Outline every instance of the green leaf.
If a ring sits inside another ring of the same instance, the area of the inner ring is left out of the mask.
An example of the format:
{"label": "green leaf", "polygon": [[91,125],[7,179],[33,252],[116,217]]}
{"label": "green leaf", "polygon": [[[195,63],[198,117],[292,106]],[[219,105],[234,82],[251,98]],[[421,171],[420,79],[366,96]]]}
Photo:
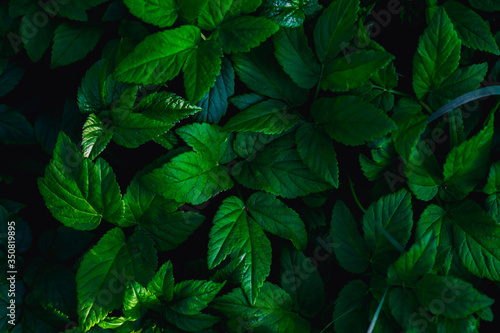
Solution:
{"label": "green leaf", "polygon": [[171,301],[173,297],[174,287],[174,282],[173,269],[171,261],[165,262],[156,273],[153,278],[148,284],[147,289],[154,294],[157,298],[161,299],[165,299],[167,301]]}
{"label": "green leaf", "polygon": [[209,303],[213,300],[223,287],[225,283],[217,283],[212,281],[192,280],[186,280],[175,285],[173,298],[169,308],[181,314],[190,315],[195,315],[207,307]]}
{"label": "green leaf", "polygon": [[377,270],[384,271],[394,260],[397,256],[398,250],[402,252],[410,236],[413,223],[413,213],[411,205],[411,194],[404,189],[399,192],[385,196],[370,205],[363,218],[363,228],[366,244],[372,254],[370,262],[373,268]]}
{"label": "green leaf", "polygon": [[471,6],[477,9],[490,12],[499,11],[500,11],[500,1],[498,0],[483,1],[479,0],[469,0]]}
{"label": "green leaf", "polygon": [[109,312],[120,307],[122,303],[125,289],[129,281],[134,280],[140,283],[146,283],[154,273],[154,269],[157,265],[156,252],[153,247],[152,240],[145,238],[140,234],[134,234],[126,243],[124,233],[120,228],[114,228],[106,233],[92,249],[85,254],[76,275],[78,298],[78,313],[81,330],[85,331],[106,317]]}
{"label": "green leaf", "polygon": [[123,313],[126,317],[134,320],[139,318],[149,309],[155,309],[155,310],[160,308],[160,302],[156,296],[141,285],[135,281],[131,281],[125,290],[123,305]]}
{"label": "green leaf", "polygon": [[225,114],[228,107],[228,98],[233,95],[235,83],[234,81],[235,77],[235,73],[230,61],[226,58],[222,58],[221,68],[220,72],[216,78],[214,86],[209,91],[197,104],[203,109],[194,116],[195,121],[214,123],[218,123]]}
{"label": "green leaf", "polygon": [[335,149],[333,143],[327,135],[324,129],[320,126],[316,127],[311,123],[304,123],[297,128],[296,137],[297,150],[302,160],[312,171],[336,188],[339,186],[339,175],[338,164]]}
{"label": "green leaf", "polygon": [[54,157],[46,168],[44,178],[38,178],[38,187],[45,201],[46,205],[54,217],[67,226],[82,230],[88,230],[95,229],[103,218],[109,222],[116,223],[122,218],[124,207],[119,186],[109,165],[102,159],[97,159],[95,163],[84,157],[77,151],[76,147],[62,131],[59,135],[54,153]]}
{"label": "green leaf", "polygon": [[[35,36],[33,36],[33,27],[30,18],[34,18],[36,13],[37,17],[39,13],[36,10],[28,12],[21,21],[20,30],[23,43],[28,55],[32,62],[38,62],[44,54],[48,48],[52,40],[54,32],[54,27],[53,22],[48,22],[41,26],[37,27],[37,32]],[[34,8],[38,9],[37,7]]]}
{"label": "green leaf", "polygon": [[320,66],[311,49],[308,45],[306,36],[302,28],[295,28],[291,29],[281,29],[274,35],[273,40],[275,48],[275,54],[278,61],[285,71],[299,87],[310,89],[316,85],[320,77],[321,73]]}
{"label": "green leaf", "polygon": [[118,64],[114,74],[116,80],[121,81],[145,85],[162,84],[178,75],[186,60],[195,49],[201,38],[201,33],[198,27],[188,25],[184,25],[177,28],[163,31],[148,36],[124,59]]}
{"label": "green leaf", "polygon": [[169,92],[160,92],[149,95],[143,99],[134,107],[134,111],[148,118],[165,123],[174,124],[187,117],[201,110],[200,107],[192,105],[179,96]]}
{"label": "green leaf", "polygon": [[449,219],[448,223],[453,224],[453,237],[454,247],[457,251],[459,257],[466,268],[474,274],[480,277],[485,277],[491,280],[500,281],[500,250],[497,245],[500,238],[500,226],[477,204],[469,200],[464,200],[450,207],[446,212]]}
{"label": "green leaf", "polygon": [[415,333],[424,326],[427,327],[427,323],[416,326],[415,323],[422,323],[421,318],[428,319],[425,312],[418,313],[420,304],[419,304],[414,291],[408,288],[394,288],[389,293],[389,304],[391,311],[391,313],[399,324],[409,333]]}
{"label": "green leaf", "polygon": [[340,292],[335,304],[333,316],[335,331],[340,332],[351,332],[355,333],[366,332],[368,327],[369,315],[368,297],[369,289],[367,285],[362,280],[354,280],[345,285]]}
{"label": "green leaf", "polygon": [[108,68],[104,58],[95,63],[86,73],[78,90],[77,99],[78,105],[82,113],[99,113],[102,111],[110,109],[114,106],[113,102],[117,101],[124,92],[125,92],[128,85],[120,82],[116,82],[107,72]]}
{"label": "green leaf", "polygon": [[442,181],[442,174],[438,163],[432,149],[430,148],[428,144],[421,140],[419,140],[415,147],[411,148],[408,162],[404,167],[404,173],[408,179],[408,185],[414,195],[419,199],[424,201],[428,201],[435,197],[438,192],[439,186]]}
{"label": "green leaf", "polygon": [[488,69],[487,63],[483,63],[481,64],[476,64],[463,68],[459,68],[455,71],[438,85],[433,90],[429,92],[428,99],[429,106],[430,106],[434,109],[438,109],[450,101],[464,94],[474,90],[480,87],[480,83],[483,81]]}
{"label": "green leaf", "polygon": [[322,89],[336,91],[346,91],[362,86],[373,75],[379,70],[388,64],[395,57],[385,52],[374,50],[361,50],[330,62],[326,66],[320,83]]}
{"label": "green leaf", "polygon": [[35,139],[32,125],[28,121],[23,115],[19,113],[9,109],[6,105],[0,105],[0,140],[3,144],[22,143],[33,143]]}
{"label": "green leaf", "polygon": [[420,39],[417,51],[413,61],[413,86],[415,93],[420,100],[437,85],[441,83],[446,78],[458,67],[460,56],[460,48],[461,44],[456,32],[449,18],[444,9],[440,8],[435,14],[431,22],[425,30]]}
{"label": "green leaf", "polygon": [[297,27],[302,25],[307,15],[311,15],[322,9],[322,6],[318,4],[318,0],[287,0],[283,1],[277,0],[265,0],[262,6],[263,10],[263,15],[269,18],[282,27]]}
{"label": "green leaf", "polygon": [[259,295],[254,304],[248,302],[242,289],[237,288],[228,294],[216,299],[214,303],[214,308],[224,313],[229,319],[228,326],[233,330],[244,328],[243,329],[255,330],[258,332],[272,332],[283,333],[287,332],[306,333],[310,333],[310,323],[292,311],[293,303],[291,298],[285,291],[269,282],[265,282]]}
{"label": "green leaf", "polygon": [[128,148],[136,148],[148,141],[152,140],[172,128],[175,124],[161,122],[150,118],[138,113],[133,113],[129,110],[124,109],[120,110],[116,110],[111,113],[111,121],[113,132],[113,140],[118,144]]}
{"label": "green leaf", "polygon": [[307,233],[304,224],[297,213],[292,209],[287,206],[273,195],[262,192],[256,192],[249,197],[246,203],[246,207],[251,217],[265,230],[282,238],[289,239],[298,250],[305,250],[307,243]]}
{"label": "green leaf", "polygon": [[141,230],[146,231],[155,242],[156,246],[159,251],[168,251],[173,249],[187,240],[187,239],[203,222],[205,217],[203,215],[193,212],[169,212],[169,209],[162,206],[155,206],[149,208],[142,216],[138,224],[137,230]]}
{"label": "green leaf", "polygon": [[329,59],[335,58],[353,37],[355,30],[355,23],[357,19],[357,13],[359,10],[359,0],[338,0],[333,2],[323,11],[316,24],[314,30],[314,40],[316,53],[321,63],[327,63]]}
{"label": "green leaf", "polygon": [[437,252],[437,240],[435,234],[431,232],[428,232],[417,240],[419,241],[412,245],[408,251],[402,255],[389,267],[387,275],[390,280],[391,278],[391,283],[404,284],[412,284],[421,277],[429,273],[434,265]]}
{"label": "green leaf", "polygon": [[266,278],[270,274],[271,256],[271,247],[270,242],[260,227],[252,218],[247,215],[244,204],[239,198],[233,196],[225,199],[219,208],[214,218],[214,224],[209,234],[208,255],[208,265],[210,270],[219,264],[229,255],[233,255],[243,262],[242,273],[242,287],[253,305]]}
{"label": "green leaf", "polygon": [[52,47],[51,68],[54,68],[70,64],[84,58],[89,52],[93,50],[104,30],[95,27],[77,26],[67,23],[61,23],[56,29],[54,33],[54,42]]}
{"label": "green leaf", "polygon": [[90,114],[85,123],[83,127],[82,140],[82,152],[83,156],[92,160],[96,158],[105,148],[111,140],[113,136],[113,131],[107,126],[94,114]]}
{"label": "green leaf", "polygon": [[[167,311],[165,314],[165,319],[169,322],[177,327],[183,332],[198,332],[208,328],[212,326],[220,320],[220,318],[207,314],[202,313],[198,313],[193,315],[187,315],[178,313],[174,311]],[[173,332],[175,331],[168,328]]]}
{"label": "green leaf", "polygon": [[266,134],[278,134],[291,128],[297,123],[299,116],[296,112],[291,112],[285,103],[278,100],[271,99],[249,107],[231,118],[223,127],[224,131],[230,131],[244,132],[249,131],[258,132],[262,132]]}
{"label": "green leaf", "polygon": [[[463,318],[475,312],[492,304],[493,300],[482,294],[473,288],[472,284],[450,276],[427,275],[420,280],[416,285],[416,295],[421,304],[428,309],[431,313],[442,315],[449,318]],[[443,300],[439,304],[443,306],[438,306],[434,305],[437,300]]]}
{"label": "green leaf", "polygon": [[222,50],[219,44],[214,41],[209,40],[199,43],[197,46],[190,54],[184,65],[184,83],[188,100],[192,103],[198,102],[210,89],[214,84],[217,76],[221,69],[221,62]]}
{"label": "green leaf", "polygon": [[318,271],[310,259],[306,257],[303,253],[289,247],[283,247],[280,260],[281,266],[281,284],[285,292],[289,293],[293,301],[293,310],[296,311],[309,318],[315,317],[322,309],[325,302],[325,295],[324,284]]}
{"label": "green leaf", "polygon": [[316,175],[303,163],[298,152],[294,149],[288,148],[284,149],[276,145],[268,144],[265,149],[258,151],[253,160],[240,162],[232,168],[231,173],[239,183],[249,188],[257,190],[263,190],[269,193],[286,198],[294,198],[312,193],[320,192],[331,188],[331,186]]}
{"label": "green leaf", "polygon": [[411,155],[412,150],[416,145],[427,124],[427,117],[422,113],[421,106],[415,101],[405,98],[399,100],[392,117],[397,126],[397,130],[392,132],[392,137],[395,149],[405,163],[407,163]]}
{"label": "green leaf", "polygon": [[178,11],[180,16],[185,19],[188,23],[192,23],[199,17],[200,13],[205,6],[209,0],[177,0]]}
{"label": "green leaf", "polygon": [[247,52],[261,43],[276,32],[280,28],[274,22],[264,17],[242,16],[232,20],[222,23],[218,30],[218,41],[221,45],[225,53],[240,52]]}
{"label": "green leaf", "polygon": [[500,192],[500,162],[496,162],[491,165],[488,176],[487,181],[487,183],[483,189],[484,193],[489,194],[489,195],[494,194],[498,192]]}
{"label": "green leaf", "polygon": [[0,97],[4,96],[14,89],[20,81],[23,76],[25,72],[25,69],[13,64],[8,64],[3,72],[0,77]]}
{"label": "green leaf", "polygon": [[422,213],[416,227],[416,239],[420,239],[424,237],[427,233],[435,233],[438,249],[446,248],[452,246],[452,231],[451,226],[448,221],[443,220],[447,212],[444,209],[434,204],[429,204]]}
{"label": "green leaf", "polygon": [[250,89],[258,93],[272,98],[284,100],[288,104],[292,106],[298,106],[306,102],[308,95],[308,91],[295,85],[281,68],[274,58],[268,56],[273,52],[268,48],[261,47],[252,49],[249,53],[238,53],[232,57],[236,71],[239,77],[246,85]]}
{"label": "green leaf", "polygon": [[333,247],[336,257],[342,267],[352,273],[362,273],[369,267],[369,254],[365,242],[358,231],[355,219],[348,207],[341,201],[337,201],[333,209],[329,235],[333,244],[339,244]]}
{"label": "green leaf", "polygon": [[492,53],[496,55],[500,55],[500,51],[494,39],[487,23],[482,19],[480,15],[460,3],[453,1],[446,1],[443,5],[452,22],[463,45],[475,49]]}
{"label": "green leaf", "polygon": [[325,124],[325,129],[332,139],[347,145],[361,145],[367,142],[382,136],[397,128],[394,122],[382,111],[354,96],[340,96],[333,98],[321,98],[315,101],[311,108],[311,112],[317,123]]}
{"label": "green leaf", "polygon": [[206,30],[211,31],[218,27],[223,21],[225,17],[228,13],[233,3],[233,0],[208,0],[208,2],[202,9],[198,19],[198,25],[202,30]]}
{"label": "green leaf", "polygon": [[155,25],[161,28],[169,27],[175,22],[178,16],[178,10],[176,2],[173,0],[124,0],[125,5],[128,7],[131,13],[145,22]]}
{"label": "green leaf", "polygon": [[489,156],[490,146],[493,134],[493,125],[494,121],[492,117],[487,126],[472,138],[464,142],[451,150],[447,157],[446,161],[443,167],[444,181],[442,185],[443,192],[443,196],[457,200],[463,199],[487,174],[490,161]]}
{"label": "green leaf", "polygon": [[222,133],[217,125],[210,125],[205,123],[188,125],[178,130],[178,134],[196,151],[184,153],[175,157],[170,161],[142,178],[142,184],[147,188],[162,195],[166,198],[181,202],[188,202],[194,204],[199,204],[204,202],[220,192],[231,188],[233,183],[229,176],[227,169],[219,164],[225,153],[230,142],[228,133]]}

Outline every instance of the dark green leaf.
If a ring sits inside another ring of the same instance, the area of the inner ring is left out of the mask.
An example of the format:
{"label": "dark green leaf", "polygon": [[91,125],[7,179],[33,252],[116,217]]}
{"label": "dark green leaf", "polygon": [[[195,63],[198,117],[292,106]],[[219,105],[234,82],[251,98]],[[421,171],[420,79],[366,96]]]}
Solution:
{"label": "dark green leaf", "polygon": [[252,48],[256,47],[277,31],[280,28],[274,22],[264,17],[242,16],[227,22],[222,23],[218,30],[218,40],[224,50],[225,53],[240,52],[248,52]]}
{"label": "dark green leaf", "polygon": [[124,0],[125,5],[129,8],[131,13],[145,22],[155,25],[161,28],[164,28],[172,25],[178,17],[178,10],[176,2],[172,0]]}
{"label": "dark green leaf", "polygon": [[341,291],[335,303],[335,307],[333,315],[334,327],[337,332],[343,332],[362,333],[366,332],[368,327],[369,313],[368,299],[369,290],[368,286],[361,280],[354,280],[345,285]]}
{"label": "dark green leaf", "polygon": [[82,59],[91,51],[93,50],[103,32],[100,28],[80,26],[76,26],[68,23],[61,23],[56,29],[54,33],[54,43],[52,47],[51,68],[54,68],[66,65]]}
{"label": "dark green leaf", "polygon": [[445,10],[441,8],[434,16],[431,22],[420,38],[418,49],[413,61],[413,86],[415,93],[420,100],[435,86],[439,84],[453,72],[458,66],[460,55],[460,41]]}
{"label": "dark green leaf", "polygon": [[209,303],[213,300],[223,287],[225,283],[217,283],[212,281],[192,280],[186,280],[188,281],[183,281],[175,285],[174,294],[171,305],[168,307],[172,310],[181,314],[188,315],[195,315],[207,307]]}
{"label": "dark green leaf", "polygon": [[0,105],[0,141],[4,144],[9,144],[16,143],[14,144],[26,143],[24,144],[33,143],[35,139],[32,125],[31,125],[23,115],[19,113],[9,109],[6,105]]}
{"label": "dark green leaf", "polygon": [[177,0],[178,11],[180,16],[185,19],[189,23],[194,22],[199,16],[201,11],[205,6],[209,0]]}
{"label": "dark green leaf", "polygon": [[312,51],[308,45],[306,36],[302,28],[294,28],[292,29],[281,29],[274,35],[273,40],[275,48],[275,54],[278,61],[286,72],[299,87],[310,89],[317,84],[321,74],[320,66]]}
{"label": "dark green leaf", "polygon": [[342,267],[352,273],[362,273],[369,267],[369,254],[365,243],[357,228],[356,222],[348,207],[341,201],[337,201],[333,209],[330,227],[330,236],[333,244],[338,245],[333,247],[337,259]]}
{"label": "dark green leaf", "polygon": [[318,0],[264,0],[262,6],[264,15],[269,18],[282,27],[298,27],[304,22],[306,15],[311,15],[322,9],[322,6],[318,4]]}
{"label": "dark green leaf", "polygon": [[311,108],[311,113],[317,122],[325,124],[325,131],[336,141],[341,142],[347,145],[360,145],[384,135],[397,128],[396,124],[382,111],[354,96],[340,96],[335,98],[321,98],[315,101]]}
{"label": "dark green leaf", "polygon": [[34,10],[25,15],[21,21],[20,30],[23,43],[28,55],[33,62],[38,62],[47,50],[53,38],[54,30],[54,25],[52,21],[50,21],[40,26],[33,27],[34,18],[39,16],[39,11]]}
{"label": "dark green leaf", "polygon": [[0,77],[0,97],[4,96],[14,89],[21,79],[25,73],[25,69],[13,64],[8,64],[4,70]]}

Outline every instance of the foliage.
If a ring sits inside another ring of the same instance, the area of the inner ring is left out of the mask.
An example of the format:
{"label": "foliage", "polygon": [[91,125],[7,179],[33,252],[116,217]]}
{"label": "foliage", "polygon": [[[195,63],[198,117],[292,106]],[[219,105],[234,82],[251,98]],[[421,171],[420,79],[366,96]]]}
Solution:
{"label": "foliage", "polygon": [[[493,320],[494,295],[488,292],[500,282],[500,170],[497,125],[494,114],[500,103],[493,98],[435,115],[428,117],[451,101],[479,88],[486,78],[498,80],[500,34],[491,29],[497,19],[488,13],[500,10],[497,1],[431,1],[379,8],[377,1],[343,0],[137,0],[40,1],[13,0],[0,4],[0,97],[21,96],[32,65],[21,65],[22,57],[53,72],[85,66],[85,71],[60,115],[39,115],[7,102],[0,106],[0,143],[6,148],[35,146],[49,154],[36,172],[36,200],[45,205],[42,211],[56,228],[45,227],[39,235],[35,222],[21,218],[38,205],[5,197],[0,199],[3,264],[0,301],[3,307],[15,301],[15,314],[0,317],[1,332],[285,332],[476,332]],[[392,21],[411,22],[418,18],[425,23],[410,59],[400,59],[373,38]],[[12,189],[20,175],[14,170],[0,169],[0,185]],[[15,221],[16,257],[7,250],[8,221]],[[397,64],[410,63],[410,79],[399,73]],[[21,273],[11,285],[6,275],[15,268]],[[400,79],[406,78],[409,91],[397,91]],[[146,160],[123,157],[143,151]],[[191,250],[197,257],[192,261],[183,258]],[[2,153],[4,163],[11,163],[11,156]],[[15,284],[15,298],[8,293]]]}

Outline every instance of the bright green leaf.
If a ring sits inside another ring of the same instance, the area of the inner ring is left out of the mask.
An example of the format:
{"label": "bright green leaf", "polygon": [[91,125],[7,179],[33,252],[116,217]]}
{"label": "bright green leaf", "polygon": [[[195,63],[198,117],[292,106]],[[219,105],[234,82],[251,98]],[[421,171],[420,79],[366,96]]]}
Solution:
{"label": "bright green leaf", "polygon": [[174,282],[173,269],[171,261],[167,261],[158,270],[151,281],[148,283],[147,290],[153,293],[156,297],[160,299],[164,299],[167,301],[171,301],[173,297],[174,286]]}
{"label": "bright green leaf", "polygon": [[233,0],[208,0],[208,2],[202,9],[198,19],[198,25],[201,29],[211,31],[218,27],[222,22],[229,11],[233,3]]}
{"label": "bright green leaf", "polygon": [[83,156],[92,160],[96,158],[105,148],[111,140],[113,136],[113,131],[109,128],[94,114],[90,114],[85,123],[83,127],[82,140],[82,150]]}
{"label": "bright green leaf", "polygon": [[265,16],[269,18],[282,27],[297,27],[303,24],[306,15],[311,15],[322,9],[322,6],[318,4],[318,0],[265,0],[262,5],[264,17]]}
{"label": "bright green leaf", "polygon": [[192,280],[186,280],[175,285],[174,291],[174,295],[169,307],[176,312],[187,315],[194,315],[207,307],[209,303],[213,300],[223,287],[225,283],[217,283],[212,281]]}
{"label": "bright green leaf", "polygon": [[127,318],[136,319],[140,318],[147,309],[160,309],[160,302],[156,296],[141,285],[135,281],[131,281],[125,290],[123,305],[123,313]]}

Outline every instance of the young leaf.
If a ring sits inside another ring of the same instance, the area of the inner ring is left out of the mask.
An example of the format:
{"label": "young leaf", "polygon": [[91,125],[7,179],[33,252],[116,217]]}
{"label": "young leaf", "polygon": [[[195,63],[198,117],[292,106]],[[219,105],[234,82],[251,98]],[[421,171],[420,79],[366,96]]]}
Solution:
{"label": "young leaf", "polygon": [[214,85],[217,74],[221,71],[221,62],[222,50],[220,46],[217,42],[209,40],[210,41],[204,41],[198,44],[194,51],[191,52],[185,63],[183,68],[184,76],[184,83],[188,100],[192,103],[198,102],[210,89]]}
{"label": "young leaf", "polygon": [[167,302],[172,300],[173,296],[174,288],[174,282],[173,269],[171,261],[165,262],[156,273],[151,281],[148,283],[147,290],[153,293],[157,298],[161,299],[165,299]]}
{"label": "young leaf", "polygon": [[208,256],[208,265],[211,270],[216,266],[230,254],[234,255],[245,263],[242,268],[242,286],[252,305],[256,302],[257,296],[266,278],[270,274],[271,256],[271,249],[270,242],[258,224],[250,217],[246,213],[244,203],[238,198],[233,196],[224,200],[214,218],[214,225],[211,230],[209,235]]}
{"label": "young leaf", "polygon": [[272,332],[283,333],[288,332],[305,333],[309,333],[311,328],[309,322],[300,317],[297,313],[292,312],[293,303],[291,297],[285,291],[269,282],[265,282],[254,304],[248,302],[242,289],[238,288],[234,289],[228,294],[217,298],[214,302],[214,308],[224,313],[229,319],[228,326],[233,330],[242,329],[242,323],[244,329],[254,330],[265,332]]}
{"label": "young leaf", "polygon": [[342,91],[347,91],[361,86],[374,74],[389,63],[394,57],[388,53],[376,50],[363,50],[348,55],[339,59],[329,62],[324,69],[324,74],[320,82],[321,88],[325,90]]}
{"label": "young leaf", "polygon": [[274,35],[273,40],[275,48],[275,54],[278,61],[285,71],[299,87],[310,89],[316,85],[320,77],[321,73],[320,66],[312,51],[308,45],[306,36],[302,28],[296,28],[292,29],[281,29]]}
{"label": "young leaf", "polygon": [[469,140],[464,142],[459,146],[454,148],[449,154],[443,167],[444,171],[443,195],[447,198],[453,198],[457,200],[463,199],[486,175],[489,167],[489,154],[490,146],[493,134],[493,125],[494,121],[493,116],[485,128],[475,136]]}
{"label": "young leaf", "polygon": [[83,127],[82,140],[82,152],[83,156],[92,160],[96,158],[105,148],[111,140],[113,136],[113,130],[109,128],[99,119],[99,117],[92,113],[89,116]]}
{"label": "young leaf", "polygon": [[129,54],[118,64],[114,74],[116,80],[121,81],[145,85],[162,84],[178,75],[186,60],[193,51],[200,41],[201,35],[199,28],[189,25],[184,25],[177,28],[156,33],[148,36]]}
{"label": "young leaf", "polygon": [[385,196],[370,205],[363,218],[363,224],[364,238],[369,249],[372,254],[371,261],[372,267],[377,270],[384,271],[394,261],[394,257],[397,257],[398,250],[403,251],[406,244],[410,237],[413,220],[413,212],[411,208],[411,194],[404,189],[399,192]]}
{"label": "young leaf", "polygon": [[464,266],[475,275],[498,281],[500,280],[500,250],[497,245],[500,240],[500,226],[477,204],[469,200],[464,200],[450,207],[447,211],[449,222],[453,224],[453,238],[454,246]]}
{"label": "young leaf", "polygon": [[335,149],[333,144],[323,128],[320,126],[316,127],[311,123],[304,123],[297,128],[296,137],[297,150],[304,163],[315,173],[337,189],[339,185],[339,175],[338,164]]}
{"label": "young leaf", "polygon": [[292,106],[298,106],[304,103],[307,99],[308,95],[308,91],[297,86],[290,79],[274,59],[274,57],[269,57],[270,50],[261,46],[253,49],[247,53],[240,53],[233,56],[234,66],[239,78],[247,85],[247,87],[258,93],[272,98],[284,100],[288,104]]}
{"label": "young leaf", "polygon": [[369,254],[365,243],[358,231],[355,219],[347,206],[341,201],[337,201],[333,209],[330,230],[330,235],[332,242],[340,245],[333,248],[337,259],[342,267],[352,273],[362,273],[369,267]]}
{"label": "young leaf", "polygon": [[289,293],[293,301],[294,307],[294,311],[297,311],[307,317],[312,318],[320,312],[325,302],[325,296],[324,285],[318,270],[314,266],[310,259],[301,252],[289,247],[283,247],[280,260],[281,266],[281,284],[285,292]]}
{"label": "young leaf", "polygon": [[225,114],[228,107],[228,98],[233,95],[235,83],[235,73],[230,61],[226,58],[222,58],[221,68],[220,72],[216,78],[214,86],[210,90],[197,104],[202,110],[194,116],[195,121],[213,123],[218,123]]}
{"label": "young leaf", "polygon": [[212,281],[192,280],[186,280],[175,285],[173,298],[169,309],[170,309],[181,314],[190,315],[195,315],[207,307],[209,303],[213,300],[223,287],[225,283],[217,283]]}
{"label": "young leaf", "polygon": [[415,93],[420,100],[435,86],[439,84],[453,72],[458,66],[460,55],[460,41],[445,10],[441,8],[434,16],[431,22],[420,38],[418,49],[413,61],[413,71],[414,75],[413,82],[413,86]]}
{"label": "young leaf", "polygon": [[224,125],[223,130],[228,131],[247,132],[245,131],[262,132],[266,134],[278,134],[291,128],[297,123],[299,116],[296,112],[290,112],[286,104],[278,100],[271,99],[249,107],[233,117]]}
{"label": "young leaf", "polygon": [[294,198],[312,193],[321,192],[332,187],[328,184],[310,170],[302,161],[298,152],[294,149],[283,149],[269,144],[265,149],[258,152],[255,159],[251,161],[243,161],[235,165],[231,171],[236,180],[241,184],[249,188],[257,190],[263,190],[269,193],[286,198]]}
{"label": "young leaf", "polygon": [[352,38],[355,32],[354,28],[357,17],[357,13],[359,9],[359,0],[338,0],[331,3],[322,13],[318,20],[314,29],[314,40],[316,53],[321,63],[325,64],[331,59],[335,58],[342,50]]}
{"label": "young leaf", "polygon": [[[420,303],[434,314],[438,314],[450,318],[463,318],[475,312],[492,304],[493,300],[477,291],[471,284],[454,277],[449,276],[427,275],[420,280],[416,285],[416,295]],[[434,305],[436,300],[442,300],[439,307]]]}
{"label": "young leaf", "polygon": [[397,128],[395,124],[385,113],[369,104],[354,96],[341,96],[333,98],[321,98],[315,101],[310,109],[313,116],[318,123],[326,124],[325,129],[332,139],[347,145],[360,145],[384,135]]}
{"label": "young leaf", "polygon": [[52,47],[51,68],[54,68],[66,65],[82,59],[94,48],[103,32],[102,29],[93,27],[77,26],[67,23],[61,23],[56,29],[54,33],[54,43]]}
{"label": "young leaf", "polygon": [[125,5],[128,7],[131,13],[145,22],[155,25],[161,28],[164,28],[172,25],[176,20],[178,16],[178,10],[177,5],[174,0],[155,0],[151,1],[143,0],[124,0]]}
{"label": "young leaf", "polygon": [[475,49],[492,53],[496,55],[500,55],[500,51],[494,39],[487,23],[482,19],[480,15],[463,5],[455,1],[450,0],[445,2],[443,5],[455,28],[462,43],[466,46]]}
{"label": "young leaf", "polygon": [[95,229],[99,224],[102,218],[110,222],[116,223],[122,218],[124,208],[119,186],[109,165],[102,159],[97,159],[95,163],[83,157],[81,153],[77,151],[76,147],[62,131],[58,137],[53,159],[46,168],[44,177],[38,179],[38,186],[48,208],[54,217],[67,226],[82,230],[88,230]]}
{"label": "young leaf", "polygon": [[322,6],[318,4],[318,0],[287,0],[283,1],[277,0],[264,0],[262,5],[263,11],[263,15],[269,18],[282,27],[298,27],[302,25],[305,19],[306,15],[311,15],[322,9]]}
{"label": "young leaf", "polygon": [[240,52],[247,52],[261,43],[276,32],[280,28],[274,22],[264,17],[242,16],[229,21],[222,23],[218,29],[218,36],[217,40],[221,45],[225,53]]}
{"label": "young leaf", "polygon": [[153,309],[158,310],[161,304],[157,297],[136,281],[131,281],[125,290],[123,305],[123,312],[125,317],[135,320],[139,318],[149,309]]}
{"label": "young leaf", "polygon": [[391,282],[391,283],[404,284],[413,284],[416,280],[430,272],[434,264],[437,253],[437,242],[435,234],[431,232],[428,232],[419,239],[407,252],[403,254],[389,267],[387,275]]}
{"label": "young leaf", "polygon": [[265,230],[282,238],[289,239],[297,249],[304,250],[307,244],[307,233],[304,224],[297,213],[292,209],[287,206],[273,195],[262,192],[256,192],[249,197],[246,203],[246,207],[251,217]]}

